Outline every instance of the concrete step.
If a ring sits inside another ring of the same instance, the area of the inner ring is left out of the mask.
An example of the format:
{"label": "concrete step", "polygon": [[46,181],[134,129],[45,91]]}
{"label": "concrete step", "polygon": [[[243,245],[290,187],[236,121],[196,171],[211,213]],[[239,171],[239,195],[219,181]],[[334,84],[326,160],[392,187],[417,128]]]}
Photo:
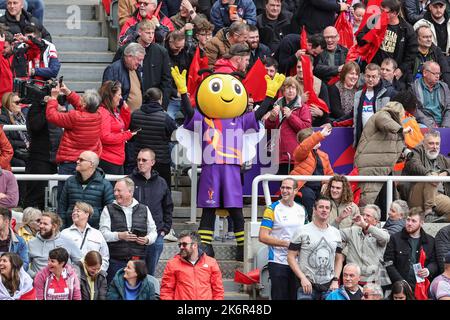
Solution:
{"label": "concrete step", "polygon": [[107,64],[87,64],[67,63],[63,63],[61,67],[59,75],[63,75],[65,80],[70,81],[82,81],[97,82],[102,80],[103,72],[107,66]]}
{"label": "concrete step", "polygon": [[94,89],[98,90],[99,89],[101,85],[101,81],[95,81],[91,82],[85,81],[72,81],[68,80],[70,81],[64,81],[67,86],[72,90],[78,92],[83,92],[87,90],[88,89]]}
{"label": "concrete step", "polygon": [[80,4],[78,0],[75,2],[77,3],[75,6],[74,1],[67,1],[68,3],[64,4],[59,1],[55,4],[48,4],[46,0],[46,3],[44,13],[44,25],[46,26],[50,19],[69,19],[69,21],[73,21],[73,19],[82,20],[92,20],[96,18],[96,6],[89,4]]}
{"label": "concrete step", "polygon": [[81,20],[75,24],[69,19],[53,19],[45,21],[45,26],[52,36],[74,36],[101,37],[101,21]]}
{"label": "concrete step", "polygon": [[244,293],[230,292],[226,292],[225,290],[224,299],[225,300],[251,300],[249,294]]}
{"label": "concrete step", "polygon": [[105,63],[110,64],[114,56],[114,52],[91,52],[69,51],[58,51],[58,55],[59,59],[62,63]]}
{"label": "concrete step", "polygon": [[65,36],[56,36],[52,38],[54,43],[58,51],[69,51],[92,52],[108,52],[108,38],[104,37],[87,37]]}

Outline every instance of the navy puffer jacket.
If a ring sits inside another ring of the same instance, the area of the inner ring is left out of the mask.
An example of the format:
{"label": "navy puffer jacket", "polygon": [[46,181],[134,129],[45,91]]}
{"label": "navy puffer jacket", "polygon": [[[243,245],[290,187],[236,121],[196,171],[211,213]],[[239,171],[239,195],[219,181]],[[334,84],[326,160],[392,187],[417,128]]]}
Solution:
{"label": "navy puffer jacket", "polygon": [[67,180],[64,185],[58,205],[58,213],[62,218],[66,228],[73,224],[71,216],[75,203],[78,201],[89,203],[93,207],[94,211],[88,222],[92,227],[98,229],[99,227],[100,214],[104,206],[113,202],[114,198],[113,189],[111,183],[105,179],[105,175],[102,169],[97,168],[94,174],[85,182],[86,186],[83,190],[81,175],[78,172]]}

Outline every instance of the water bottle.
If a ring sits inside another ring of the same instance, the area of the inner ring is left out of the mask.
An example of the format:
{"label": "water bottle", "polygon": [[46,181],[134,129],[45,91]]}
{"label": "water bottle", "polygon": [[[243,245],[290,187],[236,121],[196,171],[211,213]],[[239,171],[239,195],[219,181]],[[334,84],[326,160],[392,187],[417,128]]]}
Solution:
{"label": "water bottle", "polygon": [[186,47],[190,48],[191,47],[194,45],[193,40],[193,30],[191,29],[192,30],[187,30],[185,31]]}

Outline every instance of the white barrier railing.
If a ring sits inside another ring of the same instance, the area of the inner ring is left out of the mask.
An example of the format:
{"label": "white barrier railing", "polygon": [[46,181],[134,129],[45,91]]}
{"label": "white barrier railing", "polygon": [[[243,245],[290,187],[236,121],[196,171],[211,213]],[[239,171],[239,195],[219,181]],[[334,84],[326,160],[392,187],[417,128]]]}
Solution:
{"label": "white barrier railing", "polygon": [[[52,181],[64,181],[73,175],[46,174],[14,174],[16,180],[21,181],[41,181],[45,180]],[[116,181],[124,177],[126,177],[126,175],[111,175],[107,174],[106,176],[105,174],[105,179],[111,181]]]}
{"label": "white barrier railing", "polygon": [[3,131],[27,131],[26,125],[5,125],[2,127]]}
{"label": "white barrier railing", "polygon": [[[329,180],[332,176],[307,176],[295,175],[291,176],[287,175],[260,175],[255,177],[252,183],[251,208],[251,237],[258,237],[260,224],[257,220],[258,208],[258,186],[261,181],[262,183],[265,200],[267,205],[271,205],[271,199],[269,187],[269,181],[281,181],[287,178],[291,178],[295,180],[312,181],[324,181]],[[349,181],[368,182],[387,182],[386,197],[387,212],[389,208],[392,202],[393,186],[393,181],[400,182],[450,182],[450,176],[345,176]]]}

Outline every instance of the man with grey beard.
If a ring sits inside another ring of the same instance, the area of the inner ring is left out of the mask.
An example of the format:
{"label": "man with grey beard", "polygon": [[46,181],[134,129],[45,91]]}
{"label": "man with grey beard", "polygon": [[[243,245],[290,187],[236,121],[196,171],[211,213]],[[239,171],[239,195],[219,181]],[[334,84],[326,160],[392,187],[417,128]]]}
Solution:
{"label": "man with grey beard", "polygon": [[[431,130],[424,135],[424,139],[422,143],[413,149],[411,158],[407,161],[402,175],[420,176],[430,175],[437,176],[448,176],[450,172],[450,159],[443,156],[440,152],[441,137],[439,131]],[[410,208],[415,207],[420,207],[424,210],[425,216],[425,222],[448,222],[450,215],[450,183],[420,182],[412,184],[409,194],[408,204]]]}

